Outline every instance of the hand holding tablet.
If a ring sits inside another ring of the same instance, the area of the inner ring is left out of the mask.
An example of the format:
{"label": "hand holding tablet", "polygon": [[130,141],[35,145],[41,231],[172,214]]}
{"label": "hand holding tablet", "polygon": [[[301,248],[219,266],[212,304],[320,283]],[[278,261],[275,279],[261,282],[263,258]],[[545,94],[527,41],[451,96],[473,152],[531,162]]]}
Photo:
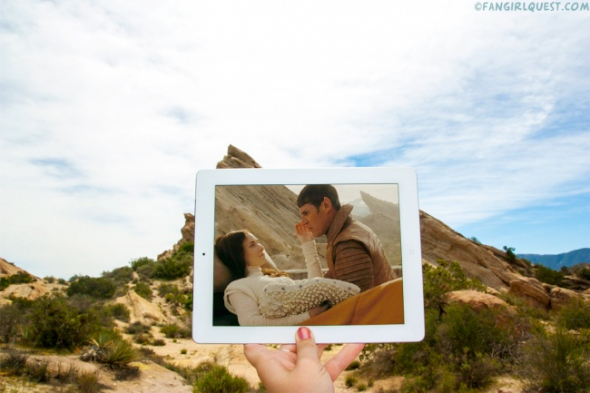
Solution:
{"label": "hand holding tablet", "polygon": [[[420,340],[424,333],[424,319],[417,191],[415,171],[405,168],[343,168],[339,169],[291,170],[233,169],[202,171],[197,174],[195,217],[195,245],[193,338],[200,343],[291,343],[298,325],[315,325],[314,332],[319,342],[383,342]],[[266,299],[265,290],[276,286],[290,292],[292,297],[285,295],[285,310],[275,301],[277,315],[289,314],[286,304],[292,305],[292,299],[303,299],[316,306],[332,290],[331,308],[312,318],[312,313],[296,305],[297,314],[274,318],[263,315],[259,307]],[[349,283],[363,292],[345,299],[333,300],[335,292]],[[287,271],[295,280],[275,271],[270,277],[263,273],[264,266]],[[235,238],[229,246],[225,238]]]}

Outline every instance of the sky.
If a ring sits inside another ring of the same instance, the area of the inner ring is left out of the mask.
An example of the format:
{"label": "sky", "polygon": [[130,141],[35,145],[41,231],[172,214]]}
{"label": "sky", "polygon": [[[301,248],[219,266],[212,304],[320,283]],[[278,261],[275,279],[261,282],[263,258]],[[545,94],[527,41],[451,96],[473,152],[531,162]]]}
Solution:
{"label": "sky", "polygon": [[97,276],[144,256],[153,258],[179,241],[185,213],[193,211],[195,173],[200,169],[214,169],[231,144],[248,153],[264,168],[307,168],[365,166],[410,166],[417,170],[421,208],[466,236],[498,248],[514,247],[517,253],[556,254],[590,246],[590,15],[587,2],[535,3],[535,11],[514,10],[516,1],[493,11],[491,3],[468,0],[386,1],[198,1],[2,0],[0,4],[0,256],[37,276],[71,277],[75,274]]}

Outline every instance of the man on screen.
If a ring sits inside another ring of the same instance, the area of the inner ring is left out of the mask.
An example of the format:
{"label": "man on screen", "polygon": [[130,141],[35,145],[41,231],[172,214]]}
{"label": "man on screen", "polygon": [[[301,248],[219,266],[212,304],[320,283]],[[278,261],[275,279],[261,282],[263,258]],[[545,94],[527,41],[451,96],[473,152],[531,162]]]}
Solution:
{"label": "man on screen", "polygon": [[[324,277],[350,282],[360,287],[364,291],[396,278],[386,258],[381,243],[372,230],[365,225],[349,216],[354,206],[346,204],[341,206],[336,188],[331,185],[307,185],[301,191],[297,199],[301,219],[296,228],[299,240],[305,248],[305,242],[323,235],[327,235],[327,247],[326,258],[328,270]],[[307,237],[302,235],[302,226],[307,232]]]}

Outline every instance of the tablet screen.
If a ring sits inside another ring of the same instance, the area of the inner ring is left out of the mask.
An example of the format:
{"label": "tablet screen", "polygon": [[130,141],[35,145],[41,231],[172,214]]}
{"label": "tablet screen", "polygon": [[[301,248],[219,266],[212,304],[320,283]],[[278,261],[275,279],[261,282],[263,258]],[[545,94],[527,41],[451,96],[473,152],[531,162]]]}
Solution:
{"label": "tablet screen", "polygon": [[[362,341],[366,342],[415,341],[423,328],[423,316],[418,214],[415,181],[408,184],[408,176],[390,176],[397,171],[390,169],[388,179],[383,179],[383,168],[369,170],[356,168],[333,170],[225,170],[209,171],[197,181],[195,251],[195,280],[194,337],[197,342],[289,342],[287,333],[300,325],[314,326],[315,335],[339,337],[338,342]],[[284,180],[306,178],[306,182],[279,181],[281,171]],[[300,236],[295,235],[298,222]],[[324,179],[332,182],[320,183]]]}

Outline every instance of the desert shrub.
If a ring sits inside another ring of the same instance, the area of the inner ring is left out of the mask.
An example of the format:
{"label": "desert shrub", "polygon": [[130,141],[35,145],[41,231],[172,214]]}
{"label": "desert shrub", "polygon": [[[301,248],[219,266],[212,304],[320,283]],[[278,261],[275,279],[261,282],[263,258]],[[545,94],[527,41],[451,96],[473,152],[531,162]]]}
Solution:
{"label": "desert shrub", "polygon": [[160,329],[161,333],[164,333],[167,338],[177,338],[177,335],[180,329],[179,325],[173,324],[164,324]]}
{"label": "desert shrub", "polygon": [[28,355],[24,354],[25,353],[18,351],[12,350],[9,351],[7,356],[0,358],[0,370],[4,371],[9,375],[20,376],[24,374],[28,358]]}
{"label": "desert shrub", "polygon": [[137,269],[137,273],[140,278],[140,279],[148,281],[152,278],[154,277],[154,272],[156,268],[156,263],[154,262],[151,264],[149,264],[141,266]]}
{"label": "desert shrub", "polygon": [[52,376],[48,368],[49,364],[49,360],[35,360],[27,363],[25,372],[28,380],[32,382],[39,383],[48,383],[51,379]]}
{"label": "desert shrub", "polygon": [[185,242],[179,246],[179,248],[177,252],[182,253],[186,253],[193,254],[194,252],[194,243],[192,242]]}
{"label": "desert shrub", "polygon": [[0,291],[4,290],[4,289],[13,284],[22,284],[31,283],[35,281],[35,280],[31,275],[23,271],[21,271],[13,275],[6,277],[0,277]]}
{"label": "desert shrub", "polygon": [[152,290],[148,283],[141,281],[135,285],[134,290],[137,294],[147,300],[151,300],[152,298]]}
{"label": "desert shrub", "polygon": [[241,377],[231,375],[228,371],[226,367],[211,363],[205,363],[198,366],[195,370],[198,376],[194,384],[193,393],[246,393],[250,387],[247,381]]}
{"label": "desert shrub", "polygon": [[0,291],[2,291],[10,285],[10,281],[8,277],[0,277]]}
{"label": "desert shrub", "polygon": [[577,272],[577,275],[581,278],[586,280],[590,280],[590,267],[584,267]]}
{"label": "desert shrub", "polygon": [[567,329],[590,329],[590,304],[581,299],[577,298],[572,300],[569,304],[563,307],[558,314],[558,323]]}
{"label": "desert shrub", "polygon": [[514,262],[516,259],[516,254],[514,253],[515,249],[516,248],[512,247],[504,246],[503,249],[504,249],[506,253],[506,257],[508,261]]}
{"label": "desert shrub", "polygon": [[443,260],[438,260],[439,267],[434,267],[428,264],[423,264],[424,290],[424,297],[425,307],[440,308],[444,302],[443,298],[446,293],[452,291],[469,289],[485,291],[485,286],[477,280],[468,278],[463,271],[457,262],[450,263]]}
{"label": "desert shrub", "polygon": [[345,379],[345,386],[348,388],[350,388],[354,386],[357,382],[358,381],[356,377],[352,376],[347,376]]}
{"label": "desert shrub", "polygon": [[146,333],[146,334],[150,332],[150,326],[145,325],[140,322],[136,321],[128,326],[125,330],[126,333],[131,334],[137,334]]}
{"label": "desert shrub", "polygon": [[71,282],[67,290],[67,295],[72,296],[76,294],[81,294],[88,295],[94,298],[105,299],[111,298],[114,294],[116,289],[116,285],[108,279],[103,277],[97,278],[86,276],[80,276]]}
{"label": "desert shrub", "polygon": [[180,294],[180,291],[177,285],[173,284],[169,284],[163,283],[158,286],[158,293],[160,297],[165,297],[168,295],[176,295]]}
{"label": "desert shrub", "polygon": [[367,363],[365,369],[376,375],[393,374],[407,376],[402,391],[407,392],[455,392],[484,387],[494,375],[513,365],[515,352],[523,330],[529,327],[516,316],[499,315],[500,311],[486,310],[475,312],[469,306],[456,304],[446,305],[444,301],[444,294],[450,291],[464,289],[484,290],[483,285],[477,281],[467,278],[458,264],[439,261],[440,268],[424,265],[425,323],[425,339],[419,342],[395,344],[367,344],[361,355],[361,361]]}
{"label": "desert shrub", "polygon": [[78,376],[76,383],[80,393],[98,393],[102,391],[102,389],[99,383],[98,372],[81,372]]}
{"label": "desert shrub", "polygon": [[130,314],[129,309],[123,304],[117,303],[119,304],[115,304],[107,306],[106,309],[110,315],[114,318],[120,321],[125,322],[129,322]]}
{"label": "desert shrub", "polygon": [[29,273],[22,271],[19,272],[13,275],[9,276],[10,283],[13,284],[20,284],[33,283],[35,280]]}
{"label": "desert shrub", "polygon": [[191,336],[191,332],[187,329],[185,329],[180,327],[176,324],[164,324],[160,329],[161,332],[164,333],[167,338],[184,338],[189,337]]}
{"label": "desert shrub", "polygon": [[354,370],[358,369],[361,365],[361,363],[360,362],[355,360],[356,361],[351,362],[346,369],[347,371]]}
{"label": "desert shrub", "polygon": [[139,367],[135,366],[129,366],[125,367],[119,368],[115,370],[115,380],[123,381],[128,380],[135,379],[139,378],[141,372],[140,371]]}
{"label": "desert shrub", "polygon": [[20,324],[22,323],[23,319],[23,314],[22,310],[15,303],[6,305],[0,307],[0,342],[9,343],[12,339],[12,341],[16,340]]}
{"label": "desert shrub", "polygon": [[129,262],[130,265],[132,270],[138,272],[138,269],[144,266],[156,264],[154,260],[147,257],[143,257],[141,258],[135,259]]}
{"label": "desert shrub", "polygon": [[126,266],[125,267],[117,268],[109,272],[103,272],[102,277],[112,281],[116,286],[122,286],[128,283],[132,280],[133,276],[133,268]]}
{"label": "desert shrub", "polygon": [[545,393],[562,392],[586,392],[590,382],[590,364],[588,360],[590,356],[590,345],[587,339],[570,334],[562,329],[558,329],[554,334],[539,334],[525,346],[523,350],[522,375],[529,389]]}
{"label": "desert shrub", "polygon": [[153,277],[163,279],[171,280],[188,275],[193,262],[193,255],[190,253],[182,252],[177,252],[170,257],[157,262],[153,273]]}
{"label": "desert shrub", "polygon": [[562,282],[565,275],[565,273],[556,271],[552,269],[539,264],[537,264],[535,268],[535,277],[540,281],[548,284],[560,286]]}
{"label": "desert shrub", "polygon": [[166,344],[165,340],[161,339],[156,339],[152,341],[151,345],[154,346],[165,346]]}
{"label": "desert shrub", "polygon": [[151,334],[139,333],[133,336],[133,341],[138,344],[145,345],[149,344],[151,339]]}
{"label": "desert shrub", "polygon": [[45,296],[34,301],[31,310],[28,320],[29,335],[28,340],[35,345],[47,348],[68,349],[72,349],[87,342],[91,334],[98,331],[102,328],[101,322],[97,313],[93,310],[82,311],[68,303],[65,298],[58,296],[53,297]]}

